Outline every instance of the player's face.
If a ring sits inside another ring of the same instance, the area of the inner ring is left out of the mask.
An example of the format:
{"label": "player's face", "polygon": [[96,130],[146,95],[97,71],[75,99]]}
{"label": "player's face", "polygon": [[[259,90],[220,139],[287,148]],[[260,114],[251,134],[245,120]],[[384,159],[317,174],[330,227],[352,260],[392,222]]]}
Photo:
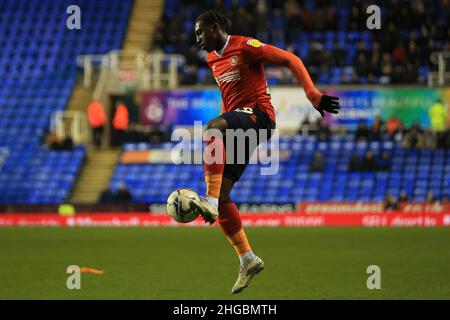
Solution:
{"label": "player's face", "polygon": [[215,35],[211,27],[207,26],[204,25],[202,21],[197,21],[195,25],[195,32],[197,44],[199,45],[201,49],[205,50],[208,52],[215,50]]}

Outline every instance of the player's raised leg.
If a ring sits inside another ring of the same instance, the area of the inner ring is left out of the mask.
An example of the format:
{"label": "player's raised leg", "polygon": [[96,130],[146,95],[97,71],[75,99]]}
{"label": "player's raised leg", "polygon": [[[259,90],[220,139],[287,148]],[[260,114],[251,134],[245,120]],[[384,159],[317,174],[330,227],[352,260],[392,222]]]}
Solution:
{"label": "player's raised leg", "polygon": [[219,205],[219,223],[223,231],[234,248],[240,260],[240,266],[238,278],[231,291],[235,294],[240,292],[248,286],[251,279],[257,274],[264,269],[264,264],[262,260],[254,254],[248,240],[245,232],[242,226],[241,220],[237,206],[230,200],[230,195],[234,182],[230,179],[223,177],[222,181]]}
{"label": "player's raised leg", "polygon": [[226,120],[220,117],[212,120],[208,123],[204,136],[205,147],[204,158],[204,171],[206,186],[206,197],[195,203],[194,204],[197,208],[204,219],[211,224],[215,222],[219,214],[218,209],[220,192],[225,163],[226,155],[223,138],[224,133],[228,126]]}

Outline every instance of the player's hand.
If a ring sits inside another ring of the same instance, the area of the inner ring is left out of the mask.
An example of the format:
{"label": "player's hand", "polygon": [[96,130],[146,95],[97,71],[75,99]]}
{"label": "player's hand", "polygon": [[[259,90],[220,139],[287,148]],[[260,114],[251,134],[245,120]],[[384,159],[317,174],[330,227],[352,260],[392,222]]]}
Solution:
{"label": "player's hand", "polygon": [[317,107],[315,108],[318,110],[322,117],[324,117],[326,111],[327,112],[337,114],[339,110],[340,107],[339,102],[339,97],[324,95],[322,95],[319,103]]}

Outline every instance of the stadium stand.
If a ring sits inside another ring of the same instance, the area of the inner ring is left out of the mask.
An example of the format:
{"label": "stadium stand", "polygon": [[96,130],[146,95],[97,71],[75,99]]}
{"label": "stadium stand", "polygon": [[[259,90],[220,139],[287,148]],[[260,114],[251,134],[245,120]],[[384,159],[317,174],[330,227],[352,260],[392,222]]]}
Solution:
{"label": "stadium stand", "polygon": [[95,2],[84,0],[76,1],[82,12],[82,30],[69,30],[65,27],[68,15],[65,10],[73,3],[69,1],[34,1],[0,1],[0,42],[2,49],[0,53],[0,68],[2,72],[0,78],[0,144],[2,159],[0,167],[0,204],[31,203],[55,204],[63,202],[67,198],[86,155],[86,146],[78,146],[72,151],[51,151],[42,142],[50,127],[51,114],[55,111],[65,110],[77,77],[76,56],[82,54],[102,54],[121,47],[131,8],[132,1],[122,0],[100,1]]}
{"label": "stadium stand", "polygon": [[[448,38],[448,11],[442,1],[381,1],[383,32],[367,31],[364,2],[347,0],[303,1],[251,0],[247,1],[237,0],[214,1],[166,0],[164,14],[154,34],[151,52],[182,53],[186,58],[183,84],[216,84],[195,44],[193,29],[196,16],[205,10],[216,9],[226,13],[232,24],[231,34],[242,34],[256,37],[260,40],[293,51],[303,59],[315,81],[320,84],[425,84],[431,65],[429,58],[431,51],[450,49]],[[330,141],[319,141],[314,137],[298,135],[290,137],[280,137],[280,149],[291,150],[290,158],[280,161],[280,173],[270,176],[260,176],[260,166],[250,165],[233,191],[232,197],[236,202],[275,203],[306,201],[360,201],[364,202],[383,201],[388,193],[398,197],[401,192],[405,193],[410,201],[425,201],[431,193],[436,200],[448,199],[450,182],[450,153],[448,148],[434,148],[430,146],[408,148],[403,141],[391,140],[386,137],[378,141],[356,141],[354,135],[332,136]],[[133,201],[148,203],[157,202],[164,203],[168,194],[176,188],[189,186],[204,195],[203,169],[201,165],[147,164],[131,164],[119,163],[109,185],[114,190],[124,181],[133,194]],[[287,72],[268,66],[265,71],[270,85],[290,83],[294,81]],[[352,170],[349,166],[352,156],[362,159],[367,151],[372,151],[375,159],[375,168]],[[157,144],[140,143],[125,145],[123,151],[136,150],[166,149],[171,147],[171,143]],[[310,167],[312,156],[319,151],[324,162],[323,169],[313,173]],[[387,159],[381,160],[383,152],[387,153]],[[399,19],[393,19],[393,15],[399,15]]]}
{"label": "stadium stand", "polygon": [[[73,151],[51,151],[42,142],[48,132],[52,112],[65,109],[78,75],[75,60],[79,54],[102,54],[121,47],[132,5],[132,0],[91,1],[85,0],[76,1],[82,9],[83,24],[81,30],[69,30],[60,26],[66,24],[66,9],[70,1],[0,1],[0,67],[3,71],[0,80],[0,204],[30,203],[57,204],[66,200],[86,156],[86,146],[76,146]],[[303,58],[318,82],[322,84],[355,83],[362,84],[396,82],[392,77],[394,68],[407,69],[409,62],[418,72],[410,82],[424,84],[430,65],[428,57],[432,50],[449,49],[447,10],[441,10],[441,2],[437,0],[427,1],[427,11],[423,10],[424,1],[390,3],[388,15],[398,12],[403,16],[401,24],[386,25],[392,32],[377,33],[362,30],[360,21],[353,18],[362,11],[358,1],[337,0],[329,1],[208,1],[166,0],[163,18],[155,32],[152,50],[161,50],[167,53],[182,53],[186,55],[186,62],[198,65],[192,83],[208,83],[211,74],[193,48],[193,20],[202,10],[213,8],[226,11],[232,22],[245,21],[239,15],[249,18],[248,13],[255,12],[253,23],[239,25],[244,29],[238,33],[253,35],[264,41],[295,51]],[[290,159],[280,162],[280,174],[272,176],[259,176],[259,167],[251,165],[234,191],[235,201],[270,202],[318,201],[382,201],[388,192],[397,196],[402,191],[406,192],[410,200],[423,202],[431,191],[437,199],[447,198],[450,187],[450,154],[448,149],[406,149],[401,143],[384,140],[380,142],[355,142],[353,136],[334,137],[328,142],[319,142],[312,137],[295,136],[280,138],[281,147],[292,152]],[[175,188],[189,186],[204,194],[203,168],[199,165],[149,164],[123,164],[119,163],[110,184],[114,191],[123,180],[138,203],[165,202],[168,194]],[[384,149],[389,153],[390,169],[385,171],[349,172],[349,164],[352,153],[362,157],[366,150],[373,150],[377,159]],[[283,73],[268,67],[267,74],[270,84],[290,83]],[[311,172],[309,167],[313,154],[319,150],[324,160],[323,172]],[[171,144],[126,144],[124,150],[167,148]],[[373,70],[380,70],[379,74],[357,75],[357,68],[367,69],[367,61],[373,62],[374,56],[378,59]],[[314,51],[332,52],[332,57],[322,57],[314,62]],[[310,22],[329,15],[333,18],[324,19],[325,25]],[[405,50],[415,60],[404,60]],[[54,12],[45,16],[45,20],[40,17],[41,12]],[[359,61],[359,53],[363,53],[366,61]],[[396,42],[404,42],[404,47],[397,47]],[[436,17],[432,26],[429,17]]]}
{"label": "stadium stand", "polygon": [[[382,30],[367,30],[366,22],[365,2],[348,0],[302,1],[253,0],[247,1],[204,1],[168,0],[165,4],[165,11],[154,37],[153,50],[161,50],[167,53],[180,53],[185,55],[189,64],[196,67],[196,74],[192,74],[192,68],[188,65],[184,72],[184,84],[213,83],[201,58],[196,56],[196,51],[190,50],[195,44],[193,25],[196,16],[204,10],[213,8],[226,13],[232,24],[230,33],[256,37],[261,41],[281,47],[294,52],[305,61],[313,79],[320,84],[385,84],[426,83],[428,71],[433,67],[429,58],[432,51],[450,50],[448,27],[449,20],[447,6],[440,0],[424,1],[381,1],[376,3],[381,7],[382,17]],[[281,69],[268,67],[267,74],[269,84],[291,83],[296,80]],[[177,10],[182,5],[184,10]]]}

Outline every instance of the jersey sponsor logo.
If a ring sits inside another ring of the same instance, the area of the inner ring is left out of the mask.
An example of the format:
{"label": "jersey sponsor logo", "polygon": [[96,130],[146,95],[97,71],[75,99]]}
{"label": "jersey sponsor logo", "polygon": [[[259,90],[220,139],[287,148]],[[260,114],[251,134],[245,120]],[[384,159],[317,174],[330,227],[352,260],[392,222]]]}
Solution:
{"label": "jersey sponsor logo", "polygon": [[233,65],[233,66],[237,64],[238,62],[239,61],[237,56],[235,55],[231,57],[231,65]]}
{"label": "jersey sponsor logo", "polygon": [[235,70],[233,71],[227,72],[215,77],[216,80],[219,85],[222,83],[228,83],[233,81],[240,80],[240,70]]}
{"label": "jersey sponsor logo", "polygon": [[251,39],[247,41],[247,44],[253,47],[258,48],[262,46],[263,45],[259,40],[255,39]]}

